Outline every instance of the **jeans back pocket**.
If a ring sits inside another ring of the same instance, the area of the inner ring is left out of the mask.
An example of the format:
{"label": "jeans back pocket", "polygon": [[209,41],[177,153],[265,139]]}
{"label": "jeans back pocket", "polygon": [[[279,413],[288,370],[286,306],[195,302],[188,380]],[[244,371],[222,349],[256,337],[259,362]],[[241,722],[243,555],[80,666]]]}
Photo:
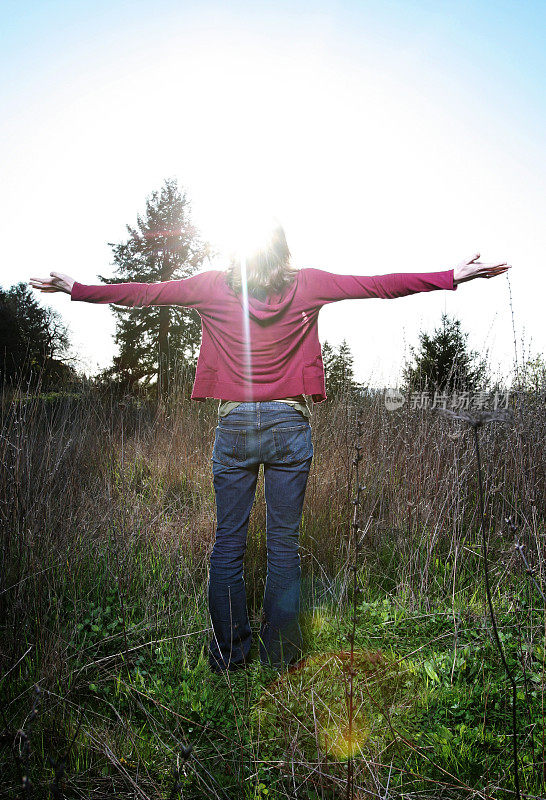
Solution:
{"label": "jeans back pocket", "polygon": [[273,435],[275,448],[276,460],[282,463],[293,464],[302,462],[313,457],[313,449],[311,427],[308,422],[297,426],[275,427],[273,430]]}
{"label": "jeans back pocket", "polygon": [[246,438],[246,431],[234,428],[229,428],[217,426],[215,436],[212,458],[228,466],[239,465],[246,460],[247,455]]}

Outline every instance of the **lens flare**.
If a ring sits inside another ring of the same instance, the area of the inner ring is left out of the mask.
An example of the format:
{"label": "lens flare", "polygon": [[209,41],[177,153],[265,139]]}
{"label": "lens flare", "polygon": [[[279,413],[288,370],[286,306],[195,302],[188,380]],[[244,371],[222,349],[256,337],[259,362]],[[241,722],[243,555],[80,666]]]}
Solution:
{"label": "lens flare", "polygon": [[[370,649],[354,650],[353,656],[347,651],[332,651],[313,654],[293,665],[265,688],[264,695],[252,706],[251,723],[259,730],[260,738],[274,743],[278,740],[280,724],[283,731],[283,741],[287,740],[311,760],[316,757],[317,749],[334,762],[341,763],[354,758],[376,758],[392,740],[392,731],[388,721],[392,715],[396,715],[397,725],[403,728],[419,695],[420,677],[412,671],[411,664],[393,653]],[[315,624],[321,625],[330,615],[330,624],[326,623],[326,630],[331,631],[331,616],[326,609],[321,609],[309,620],[310,628]],[[348,684],[350,671],[353,676],[353,703],[351,712],[348,700]]]}
{"label": "lens flare", "polygon": [[252,376],[252,360],[248,298],[247,276],[246,263],[246,257],[242,257],[240,262],[241,266],[241,271],[243,322],[244,344],[245,351],[244,358],[244,368],[245,372],[244,376],[245,392],[246,396],[244,401],[253,402],[252,384],[253,386]]}
{"label": "lens flare", "polygon": [[252,388],[253,380],[252,348],[247,277],[247,264],[250,257],[262,248],[267,248],[271,242],[274,229],[279,225],[278,218],[258,203],[253,209],[247,207],[243,213],[232,219],[228,235],[224,236],[225,249],[229,256],[230,260],[240,263],[242,289],[241,296],[243,315],[245,400],[250,403],[254,400]]}
{"label": "lens flare", "polygon": [[339,761],[344,761],[357,755],[361,752],[365,743],[369,737],[370,727],[359,720],[353,723],[350,733],[348,724],[334,724],[319,731],[322,740],[321,744],[325,752],[333,754]]}

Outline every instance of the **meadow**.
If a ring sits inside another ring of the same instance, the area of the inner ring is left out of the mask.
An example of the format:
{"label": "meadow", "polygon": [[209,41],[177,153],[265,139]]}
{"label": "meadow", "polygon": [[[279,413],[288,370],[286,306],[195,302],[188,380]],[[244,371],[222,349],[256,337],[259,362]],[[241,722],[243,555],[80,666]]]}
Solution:
{"label": "meadow", "polygon": [[[0,581],[1,798],[217,798],[329,800],[336,798],[515,798],[512,689],[496,643],[486,595],[476,454],[470,425],[428,409],[386,409],[382,393],[370,393],[358,400],[343,398],[313,406],[314,454],[301,527],[303,661],[281,674],[258,664],[257,641],[266,571],[265,512],[262,474],[249,527],[245,577],[254,641],[252,666],[226,675],[211,675],[205,654],[211,631],[206,598],[208,559],[214,541],[215,511],[211,464],[217,402],[191,403],[183,386],[159,408],[147,402],[88,389],[69,395],[3,395],[0,428],[0,519],[2,538]],[[546,796],[544,709],[546,550],[545,497],[545,394],[537,390],[511,394],[512,422],[490,422],[479,429],[489,580],[499,639],[516,686],[517,758],[520,797]],[[355,445],[360,421],[359,502],[355,504]],[[347,675],[353,683],[353,708],[348,718]]]}

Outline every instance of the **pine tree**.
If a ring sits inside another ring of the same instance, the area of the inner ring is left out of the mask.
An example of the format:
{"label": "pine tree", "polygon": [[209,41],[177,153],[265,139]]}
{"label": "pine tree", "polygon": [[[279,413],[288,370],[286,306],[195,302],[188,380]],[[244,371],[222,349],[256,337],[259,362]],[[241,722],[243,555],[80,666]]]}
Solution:
{"label": "pine tree", "polygon": [[6,290],[0,290],[0,385],[13,385],[20,381],[24,385],[36,386],[39,380],[42,389],[60,388],[65,382],[75,378],[76,374],[74,370],[68,363],[69,336],[58,312],[53,309],[40,306],[27,284],[21,282]]}
{"label": "pine tree", "polygon": [[[182,279],[195,273],[212,254],[211,246],[202,240],[198,231],[191,221],[191,207],[186,192],[179,192],[176,179],[165,180],[160,192],[155,191],[147,198],[145,216],[137,215],[137,227],[126,226],[130,237],[124,243],[108,243],[114,252],[115,278],[98,277],[105,283],[132,282],[155,282]],[[114,358],[113,365],[102,374],[106,377],[114,377],[126,388],[151,385],[156,378],[158,397],[164,397],[176,372],[183,372],[193,378],[201,334],[200,318],[196,310],[177,306],[156,306],[141,308],[120,307],[113,308],[117,316],[115,340],[120,352]]]}
{"label": "pine tree", "polygon": [[328,397],[337,397],[347,394],[354,394],[360,392],[361,386],[354,379],[354,374],[353,367],[354,359],[347,341],[344,339],[337,349],[332,347],[326,340],[322,346],[322,355],[325,374],[326,390]]}
{"label": "pine tree", "polygon": [[477,351],[469,351],[467,345],[468,333],[463,333],[460,321],[446,314],[442,314],[440,327],[436,328],[431,336],[424,331],[419,334],[419,349],[410,346],[411,355],[403,369],[403,388],[406,392],[417,391],[435,391],[448,393],[466,391],[471,392],[481,388],[486,388],[489,381],[486,357],[480,359]]}
{"label": "pine tree", "polygon": [[534,356],[530,356],[524,360],[520,368],[516,383],[516,387],[525,391],[532,392],[546,391],[546,360],[543,354],[537,354]]}

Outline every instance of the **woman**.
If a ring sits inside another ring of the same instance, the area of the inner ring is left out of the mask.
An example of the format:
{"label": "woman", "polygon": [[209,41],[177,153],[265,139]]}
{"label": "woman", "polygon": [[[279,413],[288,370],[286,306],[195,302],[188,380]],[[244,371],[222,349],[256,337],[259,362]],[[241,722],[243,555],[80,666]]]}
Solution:
{"label": "woman", "polygon": [[151,284],[125,283],[94,286],[82,285],[63,273],[52,272],[49,279],[31,279],[31,285],[44,292],[67,292],[72,300],[133,306],[176,304],[197,309],[202,319],[202,340],[191,399],[219,398],[219,415],[212,456],[217,515],[216,538],[210,560],[208,597],[213,633],[209,648],[209,664],[214,673],[247,665],[252,637],[247,612],[243,565],[249,516],[254,500],[259,468],[263,463],[266,506],[267,575],[259,642],[261,663],[279,668],[300,657],[302,643],[299,622],[300,582],[299,529],[306,486],[313,454],[308,396],[316,403],[326,400],[324,374],[317,322],[320,309],[327,303],[353,298],[392,298],[439,289],[456,290],[459,283],[504,273],[509,267],[506,263],[480,264],[479,254],[451,269],[432,273],[399,273],[369,277],[336,274],[313,268],[295,269],[290,263],[290,253],[282,226],[276,223],[264,245],[239,263],[233,262],[228,269],[203,272],[184,279]]}

